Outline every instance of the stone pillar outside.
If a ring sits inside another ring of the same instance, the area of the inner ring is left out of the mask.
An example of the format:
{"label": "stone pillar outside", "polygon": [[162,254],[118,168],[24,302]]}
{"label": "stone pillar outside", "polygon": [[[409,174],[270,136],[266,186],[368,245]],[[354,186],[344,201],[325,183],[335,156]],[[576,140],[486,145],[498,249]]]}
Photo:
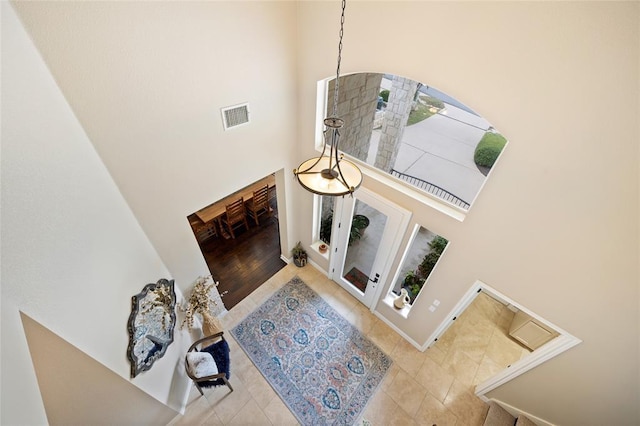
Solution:
{"label": "stone pillar outside", "polygon": [[[366,161],[372,132],[380,86],[383,74],[359,73],[340,77],[338,108],[338,117],[344,120],[345,124],[340,131],[339,150],[363,161]],[[330,81],[327,99],[327,116],[331,116],[333,112],[334,80]]]}
{"label": "stone pillar outside", "polygon": [[394,76],[384,116],[378,150],[375,162],[375,167],[390,173],[395,163],[404,132],[414,101],[414,97],[419,83],[403,77]]}

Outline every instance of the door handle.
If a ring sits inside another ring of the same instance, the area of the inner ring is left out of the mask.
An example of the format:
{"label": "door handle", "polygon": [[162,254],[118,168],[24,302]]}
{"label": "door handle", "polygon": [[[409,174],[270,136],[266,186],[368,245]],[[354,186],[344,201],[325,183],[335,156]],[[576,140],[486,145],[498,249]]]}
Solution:
{"label": "door handle", "polygon": [[369,277],[369,281],[372,281],[373,283],[377,283],[379,279],[379,274],[377,273],[376,272],[375,277],[373,280],[370,278]]}

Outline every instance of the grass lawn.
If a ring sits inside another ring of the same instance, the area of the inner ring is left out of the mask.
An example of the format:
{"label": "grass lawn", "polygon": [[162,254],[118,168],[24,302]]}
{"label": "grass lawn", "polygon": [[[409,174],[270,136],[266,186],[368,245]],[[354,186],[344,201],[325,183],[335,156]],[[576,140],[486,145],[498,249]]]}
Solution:
{"label": "grass lawn", "polygon": [[428,118],[434,114],[430,110],[431,107],[425,105],[419,104],[415,110],[411,111],[407,122],[407,126],[409,126],[417,123]]}
{"label": "grass lawn", "polygon": [[428,118],[436,113],[439,109],[444,107],[444,104],[439,100],[435,98],[428,96],[420,96],[420,101],[415,109],[410,114],[407,122],[407,126],[413,125]]}

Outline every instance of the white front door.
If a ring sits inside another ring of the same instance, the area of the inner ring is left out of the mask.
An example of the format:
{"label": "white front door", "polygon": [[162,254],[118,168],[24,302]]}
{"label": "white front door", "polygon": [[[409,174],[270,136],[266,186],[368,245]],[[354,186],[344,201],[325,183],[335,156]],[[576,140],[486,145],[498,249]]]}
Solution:
{"label": "white front door", "polygon": [[338,200],[336,208],[338,223],[334,223],[332,244],[334,248],[331,258],[330,277],[361,302],[371,308],[386,284],[393,259],[398,250],[411,216],[410,212],[362,187],[354,193],[353,198],[344,197]]}

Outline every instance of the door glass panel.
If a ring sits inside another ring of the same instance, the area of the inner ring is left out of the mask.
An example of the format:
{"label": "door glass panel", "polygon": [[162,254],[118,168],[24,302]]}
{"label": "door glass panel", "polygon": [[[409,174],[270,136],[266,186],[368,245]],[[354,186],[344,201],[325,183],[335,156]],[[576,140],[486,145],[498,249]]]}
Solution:
{"label": "door glass panel", "polygon": [[360,200],[356,200],[354,210],[354,214],[352,218],[346,256],[342,273],[342,277],[360,292],[364,294],[369,282],[369,278],[374,279],[371,275],[373,267],[387,221],[388,217],[383,213],[372,207]]}

